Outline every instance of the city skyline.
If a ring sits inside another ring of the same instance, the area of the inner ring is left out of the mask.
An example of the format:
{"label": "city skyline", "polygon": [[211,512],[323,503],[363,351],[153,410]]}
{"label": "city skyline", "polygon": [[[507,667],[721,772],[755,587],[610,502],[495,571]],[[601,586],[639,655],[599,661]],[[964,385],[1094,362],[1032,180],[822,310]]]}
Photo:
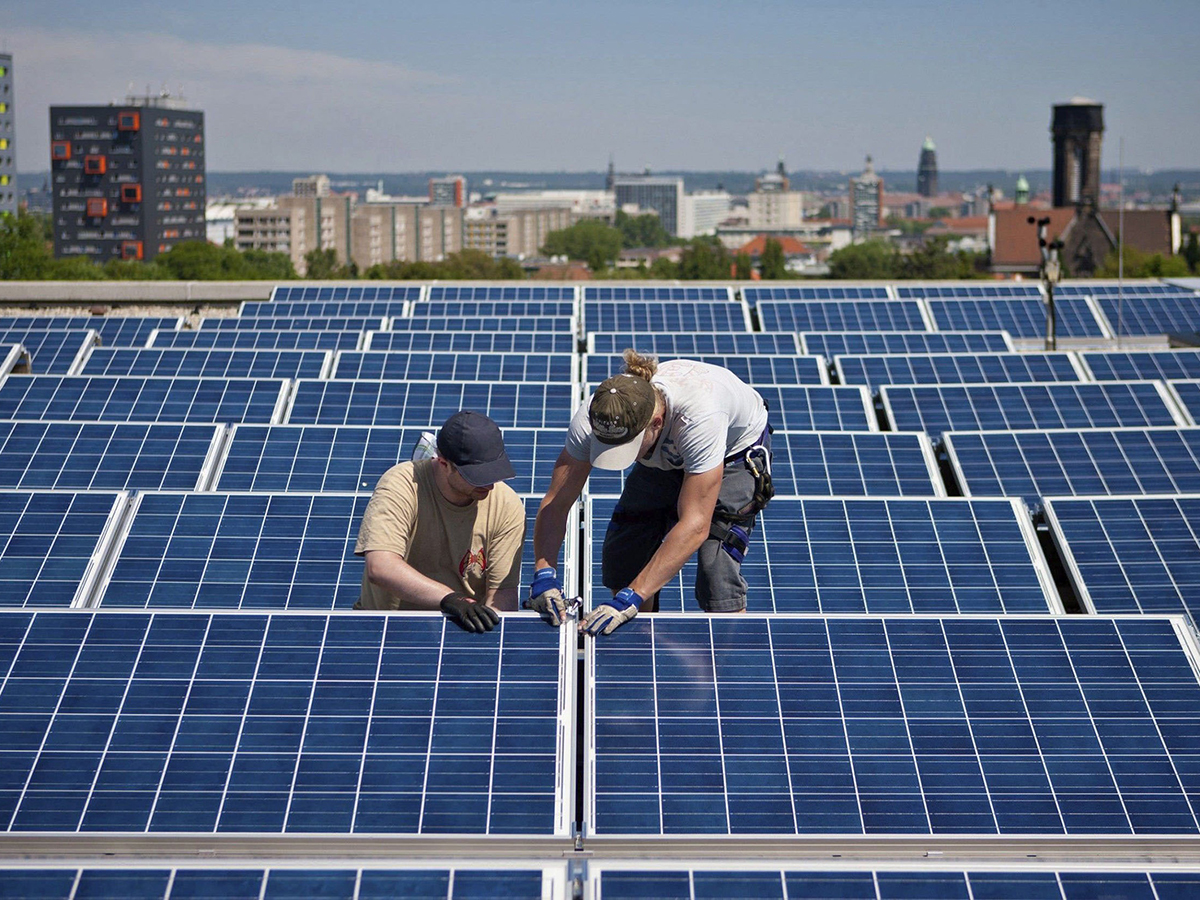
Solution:
{"label": "city skyline", "polygon": [[[48,108],[51,104],[119,102],[127,92],[183,91],[189,107],[206,111],[211,171],[593,170],[612,152],[622,170],[765,169],[782,153],[794,169],[849,170],[870,152],[878,169],[914,170],[925,134],[937,143],[939,170],[1047,168],[1050,158],[1050,106],[1081,94],[1105,105],[1104,169],[1115,168],[1120,138],[1124,137],[1126,167],[1153,169],[1200,167],[1200,122],[1186,112],[1200,103],[1200,86],[1188,53],[1194,7],[1184,0],[1163,0],[1130,10],[1117,3],[1064,0],[1049,19],[1041,5],[1028,0],[985,9],[946,2],[861,2],[849,10],[771,1],[744,8],[712,0],[561,7],[542,0],[449,0],[432,8],[399,9],[371,0],[336,20],[307,0],[280,11],[218,0],[201,8],[163,10],[143,0],[119,0],[82,30],[66,3],[0,4],[0,49],[16,56],[18,159],[23,171],[37,171],[48,158]],[[1163,64],[1179,59],[1179,79],[1162,78]]]}

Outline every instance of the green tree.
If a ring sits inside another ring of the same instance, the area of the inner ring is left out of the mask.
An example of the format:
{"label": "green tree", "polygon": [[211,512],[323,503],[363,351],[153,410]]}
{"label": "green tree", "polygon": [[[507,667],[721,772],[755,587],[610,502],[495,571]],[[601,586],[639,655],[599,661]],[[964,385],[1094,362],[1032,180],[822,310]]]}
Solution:
{"label": "green tree", "polygon": [[734,263],[732,255],[715,237],[697,237],[684,246],[678,265],[676,277],[683,280],[728,280],[734,272]]}
{"label": "green tree", "polygon": [[734,257],[735,274],[734,277],[739,280],[751,280],[753,268],[751,255],[745,253],[737,253]]}
{"label": "green tree", "polygon": [[950,216],[952,212],[951,208],[940,206],[938,207],[934,207],[929,210],[929,218],[936,220],[946,218]]}
{"label": "green tree", "polygon": [[[1165,255],[1160,253],[1148,254],[1128,245],[1124,245],[1122,255],[1124,261],[1123,276],[1129,278],[1176,277],[1189,275],[1188,261],[1185,256]],[[1098,278],[1110,278],[1117,277],[1119,273],[1119,262],[1117,253],[1114,249],[1106,257],[1103,263],[1093,275]]]}
{"label": "green tree", "polygon": [[786,261],[781,243],[773,238],[768,237],[765,242],[759,265],[761,277],[768,280],[782,279],[787,277]]}
{"label": "green tree", "polygon": [[881,240],[871,240],[860,243],[848,245],[832,253],[829,258],[830,277],[834,279],[886,279],[895,278],[899,269],[898,254],[890,244]]}
{"label": "green tree", "polygon": [[245,264],[247,273],[244,277],[250,280],[291,280],[299,277],[289,255],[282,252],[271,252],[255,249],[251,249],[241,252]]}
{"label": "green tree", "polygon": [[959,252],[951,252],[948,248],[949,238],[943,236],[927,240],[910,254],[899,257],[896,277],[906,279],[967,279],[983,277],[984,273],[977,265],[979,254]]}
{"label": "green tree", "polygon": [[0,279],[39,280],[51,277],[49,273],[56,266],[51,247],[47,240],[45,217],[34,215],[22,211],[16,216],[0,216]]}
{"label": "green tree", "polygon": [[1183,255],[1187,262],[1190,272],[1194,274],[1200,273],[1200,235],[1196,231],[1192,231],[1189,236]]}
{"label": "green tree", "polygon": [[544,254],[555,256],[565,256],[572,260],[584,260],[593,272],[599,272],[616,261],[622,246],[622,232],[597,219],[582,219],[570,227],[548,233],[545,245],[541,249]]}
{"label": "green tree", "polygon": [[305,254],[306,278],[316,280],[327,280],[341,277],[339,273],[341,269],[338,262],[336,250],[329,248],[327,249],[314,249]]}
{"label": "green tree", "polygon": [[621,233],[622,247],[627,249],[636,248],[653,248],[670,246],[677,242],[662,225],[659,216],[653,213],[632,216],[618,209],[613,225]]}
{"label": "green tree", "polygon": [[102,269],[104,278],[111,280],[172,280],[175,278],[168,269],[153,261],[148,263],[140,260],[131,260],[111,259],[103,265]]}

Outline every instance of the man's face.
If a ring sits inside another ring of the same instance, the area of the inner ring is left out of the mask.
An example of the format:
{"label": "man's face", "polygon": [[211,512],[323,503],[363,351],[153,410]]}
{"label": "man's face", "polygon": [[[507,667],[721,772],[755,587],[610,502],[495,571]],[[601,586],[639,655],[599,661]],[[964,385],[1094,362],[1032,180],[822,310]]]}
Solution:
{"label": "man's face", "polygon": [[490,484],[480,487],[476,487],[464,479],[455,466],[447,461],[448,481],[453,490],[476,501],[486,498],[494,488],[494,484]]}

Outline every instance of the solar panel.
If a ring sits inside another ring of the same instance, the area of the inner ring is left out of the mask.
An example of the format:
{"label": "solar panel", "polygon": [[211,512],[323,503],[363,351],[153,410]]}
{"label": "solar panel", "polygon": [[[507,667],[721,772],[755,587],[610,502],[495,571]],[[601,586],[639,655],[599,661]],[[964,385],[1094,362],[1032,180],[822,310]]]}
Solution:
{"label": "solar panel", "polygon": [[0,897],[46,900],[70,900],[74,898],[97,900],[294,900],[300,896],[314,900],[394,900],[399,897],[438,900],[492,900],[499,897],[524,898],[566,896],[565,865],[543,867],[528,862],[517,868],[502,868],[491,862],[487,869],[421,863],[389,862],[387,868],[346,868],[346,861],[332,860],[325,864],[282,863],[266,868],[218,868],[211,867],[179,868],[140,861],[138,867],[52,868],[43,863],[39,867],[0,869]]}
{"label": "solar panel", "polygon": [[1147,352],[1092,352],[1080,354],[1093,380],[1150,380],[1191,379],[1200,378],[1200,350],[1171,350]]}
{"label": "solar panel", "polygon": [[95,375],[190,376],[272,378],[323,377],[333,362],[330,351],[306,350],[199,349],[144,348],[135,349],[98,347],[91,350],[79,374]]}
{"label": "solar panel", "polygon": [[427,331],[404,331],[382,332],[375,331],[368,334],[362,350],[411,352],[419,351],[486,353],[574,353],[576,349],[576,337],[568,331],[535,332],[523,331],[498,332],[494,333],[462,331],[441,332]]}
{"label": "solar panel", "polygon": [[880,389],[884,410],[893,430],[923,430],[935,436],[947,431],[1067,428],[1099,428],[1182,425],[1187,423],[1176,417],[1163,386],[1160,382],[1122,382],[1076,383],[1059,382],[1055,383],[992,385],[885,386]]}
{"label": "solar panel", "polygon": [[1200,421],[1200,380],[1174,380],[1167,383],[1168,391],[1184,418],[1188,419],[1190,424]]}
{"label": "solar panel", "polygon": [[222,329],[208,330],[156,331],[149,340],[149,346],[157,348],[196,348],[291,350],[324,350],[359,349],[363,339],[363,332],[358,330],[342,331],[316,330],[302,331]]}
{"label": "solar panel", "polygon": [[517,315],[495,316],[467,316],[449,315],[408,318],[392,318],[390,327],[393,332],[412,331],[445,332],[449,331],[487,333],[535,332],[539,334],[558,333],[574,335],[576,330],[574,316],[523,316]]}
{"label": "solar panel", "polygon": [[853,301],[793,301],[759,300],[758,313],[763,331],[805,332],[810,331],[881,331],[886,332],[901,331],[928,330],[919,305],[914,301],[867,300]]}
{"label": "solar panel", "polygon": [[897,297],[903,299],[954,298],[980,299],[991,298],[1032,297],[1039,299],[1043,297],[1040,287],[1036,284],[1022,284],[975,282],[950,283],[940,282],[935,284],[917,284],[907,283],[893,287]]}
{"label": "solar panel", "polygon": [[4,822],[9,832],[355,833],[565,836],[573,784],[562,772],[572,738],[562,705],[573,696],[574,659],[564,665],[567,629],[550,629],[534,616],[506,616],[490,634],[467,634],[436,614],[201,614],[186,612],[12,612],[0,614],[0,645],[11,665],[0,692],[0,736],[5,752]]}
{"label": "solar panel", "polygon": [[242,304],[239,310],[239,318],[256,320],[270,318],[303,318],[320,319],[328,317],[335,318],[369,318],[401,316],[407,315],[410,304],[406,301],[398,301],[326,302],[248,302]]}
{"label": "solar panel", "polygon": [[1200,619],[1200,585],[1196,563],[1200,555],[1200,496],[1190,495],[1169,497],[1055,498],[1046,502],[1046,516],[1077,596],[1085,609],[1094,613],[1185,613],[1194,623]]}
{"label": "solar panel", "polygon": [[755,388],[768,404],[770,422],[778,431],[877,431],[878,425],[869,393],[863,386],[777,386],[763,385]]}
{"label": "solar panel", "polygon": [[57,422],[0,422],[0,489],[141,490],[166,489],[200,490],[206,488],[224,428],[212,425]]}
{"label": "solar panel", "polygon": [[752,306],[768,301],[890,300],[891,296],[886,286],[878,285],[821,285],[823,286],[747,287],[742,289],[743,296]]}
{"label": "solar panel", "polygon": [[604,835],[971,834],[1172,835],[1200,832],[1190,794],[1200,734],[1194,726],[1200,688],[1182,636],[1183,619],[1066,617],[814,618],[741,616],[689,618],[641,616],[605,640],[586,642],[596,719],[585,750],[588,833]]}
{"label": "solar panel", "polygon": [[[1003,299],[998,298],[987,300],[961,299],[930,299],[925,301],[938,330],[1006,330],[1016,338],[1044,338],[1047,330],[1047,305],[1041,298],[1021,298]],[[1085,298],[1060,297],[1056,297],[1056,336],[1064,338],[1107,337],[1106,333]]]}
{"label": "solar panel", "polygon": [[747,332],[752,331],[748,308],[744,304],[721,301],[691,301],[589,300],[584,303],[583,324],[586,332]]}
{"label": "solar panel", "polygon": [[973,872],[933,870],[891,870],[831,871],[824,869],[767,869],[764,863],[736,867],[728,863],[714,863],[705,868],[691,868],[683,860],[649,869],[646,863],[630,863],[618,869],[610,863],[589,863],[589,880],[598,882],[597,896],[605,900],[708,900],[715,898],[744,897],[756,900],[906,900],[910,898],[958,900],[1077,900],[1118,897],[1122,900],[1185,900],[1200,892],[1200,880],[1194,872],[1074,871],[1021,870],[1007,864],[1003,869]]}
{"label": "solar panel", "polygon": [[[279,425],[267,426],[235,425],[217,473],[215,490],[266,492],[345,492],[370,493],[381,475],[394,464],[410,459],[422,428],[303,425]],[[504,432],[505,449],[517,474],[506,483],[519,494],[545,494],[555,459],[563,446],[564,433],[561,429],[510,429]]]}
{"label": "solar panel", "polygon": [[180,327],[183,321],[182,317],[89,316],[2,316],[0,320],[0,331],[11,329],[52,330],[94,330],[99,334],[101,345],[131,347],[144,346],[153,330],[168,330]]}
{"label": "solar panel", "polygon": [[[302,380],[297,382],[285,421],[292,424],[359,425],[390,425],[438,427],[456,412],[466,408],[489,415],[500,427],[566,428],[579,401],[576,387],[569,384],[537,384],[530,382],[415,382],[348,380]],[[5,393],[0,384],[0,400]]]}
{"label": "solar panel", "polygon": [[462,354],[450,352],[340,351],[333,361],[334,378],[454,381],[486,381],[529,382],[571,384],[575,379],[574,356],[570,354],[491,353]]}
{"label": "solar panel", "polygon": [[[802,384],[821,385],[830,383],[824,358],[814,356],[780,355],[708,355],[688,358],[728,369],[744,382],[756,385],[798,385]],[[599,382],[619,373],[624,369],[624,361],[620,355],[607,355],[589,354],[586,358],[586,381]],[[677,354],[661,354],[660,361],[677,358]]]}
{"label": "solar panel", "polygon": [[961,489],[966,496],[1019,496],[1031,501],[1041,497],[1113,494],[1170,494],[1200,490],[1200,428],[1140,428],[1128,429],[1060,431],[952,432],[945,435],[945,448]]}
{"label": "solar panel", "polygon": [[[411,318],[461,318],[469,321],[497,317],[574,317],[576,303],[572,297],[560,300],[431,300],[412,305]],[[466,330],[492,330],[478,327],[473,327]],[[439,328],[433,330],[459,330]]]}
{"label": "solar panel", "polygon": [[420,299],[422,288],[418,285],[383,286],[365,285],[336,286],[322,285],[279,285],[274,288],[270,300],[274,302],[353,302],[376,301],[415,301]]}
{"label": "solar panel", "polygon": [[[1030,518],[1018,501],[951,498],[799,498],[777,496],[760,515],[741,571],[748,585],[746,609],[751,613],[1045,613],[1062,611],[1051,577],[1041,556]],[[584,556],[592,562],[584,596],[595,606],[612,593],[601,584],[602,542],[618,498],[589,495],[587,518],[590,525]],[[694,591],[696,569],[694,556],[660,593],[660,611],[700,613]]]}
{"label": "solar panel", "polygon": [[282,379],[163,378],[135,376],[102,376],[12,375],[0,382],[0,419],[34,419],[83,421],[202,422],[225,423],[246,422],[269,423],[281,421],[290,383]]}
{"label": "solar panel", "polygon": [[633,301],[710,302],[715,301],[726,302],[735,301],[731,288],[710,286],[584,286],[583,293],[583,301]]}
{"label": "solar panel", "polygon": [[19,342],[9,344],[0,344],[0,378],[13,371],[20,365],[28,365],[29,355],[23,346]]}
{"label": "solar panel", "polygon": [[576,288],[572,286],[530,285],[431,285],[428,290],[428,301],[498,301],[573,302],[576,296]]}
{"label": "solar panel", "polygon": [[197,326],[199,330],[250,330],[254,331],[269,330],[292,331],[363,331],[383,329],[387,326],[388,319],[381,317],[258,317],[252,318],[230,317],[208,317],[200,318]]}
{"label": "solar panel", "polygon": [[944,383],[950,384],[1014,382],[1082,381],[1086,377],[1070,352],[1052,353],[935,354],[919,355],[843,355],[834,360],[840,382],[844,384],[864,384],[874,387],[890,384]]}
{"label": "solar panel", "polygon": [[1116,296],[1120,294],[1127,297],[1136,296],[1148,297],[1159,296],[1187,296],[1196,293],[1185,286],[1155,281],[1127,281],[1123,282],[1111,281],[1087,280],[1073,283],[1062,283],[1055,287],[1056,297],[1060,294],[1076,296],[1086,295],[1095,296]]}
{"label": "solar panel", "polygon": [[[350,609],[360,596],[364,560],[353,553],[369,494],[141,493],[135,498],[131,516],[114,545],[109,565],[95,594],[101,608],[168,608],[290,610]],[[579,528],[573,511],[561,569],[568,593],[575,593],[574,535]],[[541,496],[522,497],[527,513],[527,540],[530,536]],[[531,552],[524,552],[519,583],[526,586],[532,578]]]}
{"label": "solar panel", "polygon": [[588,353],[620,354],[627,348],[637,348],[639,352],[694,357],[698,355],[770,355],[799,353],[800,349],[795,335],[784,333],[744,333],[740,332],[720,333],[632,333],[592,332],[588,337]]}
{"label": "solar panel", "polygon": [[803,353],[821,355],[830,360],[836,355],[857,354],[962,353],[1006,352],[1014,350],[1010,337],[1004,331],[942,332],[808,332],[799,335]]}
{"label": "solar panel", "polygon": [[99,340],[97,332],[87,329],[65,330],[27,329],[15,327],[0,331],[0,344],[20,343],[30,355],[30,371],[34,373],[65,374],[72,372],[85,354],[87,349]]}
{"label": "solar panel", "polygon": [[0,607],[47,606],[68,606],[81,602],[89,595],[128,498],[124,492],[92,492],[86,493],[0,490]]}

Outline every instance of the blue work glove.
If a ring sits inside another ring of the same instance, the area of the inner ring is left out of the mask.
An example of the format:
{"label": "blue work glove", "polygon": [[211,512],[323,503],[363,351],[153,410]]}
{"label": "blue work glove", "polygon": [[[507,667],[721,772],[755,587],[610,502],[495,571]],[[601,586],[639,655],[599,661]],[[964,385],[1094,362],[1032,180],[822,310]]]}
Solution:
{"label": "blue work glove", "polygon": [[593,609],[583,622],[581,630],[593,636],[611,633],[623,624],[635,617],[644,599],[629,587],[618,592],[611,600]]}
{"label": "blue work glove", "polygon": [[562,624],[566,616],[566,602],[556,570],[552,567],[545,567],[536,570],[530,586],[530,597],[522,603],[524,608],[536,611],[547,624],[557,627]]}

